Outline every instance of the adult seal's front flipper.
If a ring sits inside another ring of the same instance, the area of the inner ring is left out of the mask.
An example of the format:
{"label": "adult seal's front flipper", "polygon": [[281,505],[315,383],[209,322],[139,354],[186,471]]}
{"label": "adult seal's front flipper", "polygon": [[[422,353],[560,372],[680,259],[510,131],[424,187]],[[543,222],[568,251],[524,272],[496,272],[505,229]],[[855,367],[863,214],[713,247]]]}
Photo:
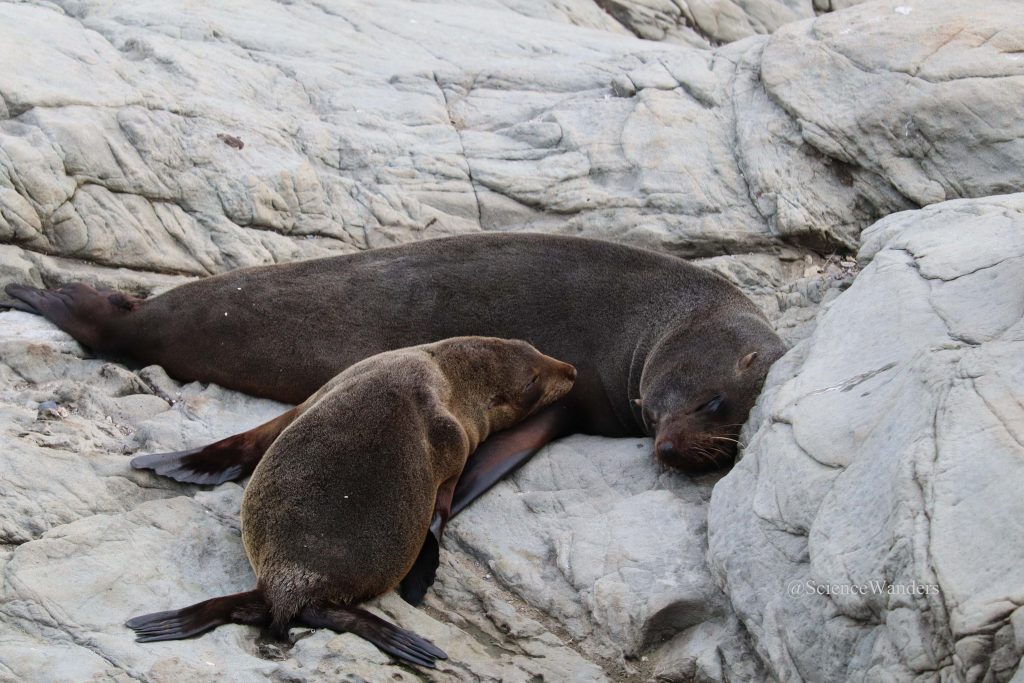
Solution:
{"label": "adult seal's front flipper", "polygon": [[131,295],[105,288],[97,289],[83,283],[72,283],[56,290],[47,290],[26,285],[10,284],[4,290],[13,300],[4,300],[2,306],[43,316],[74,337],[77,341],[95,351],[116,353],[121,350],[116,331],[111,328],[141,306],[144,301]]}
{"label": "adult seal's front flipper", "polygon": [[441,537],[448,520],[456,515],[496,483],[526,462],[548,442],[573,432],[571,412],[563,400],[544,409],[510,429],[492,435],[470,456],[446,504],[444,487],[439,491],[433,519],[422,549],[412,568],[400,584],[399,591],[404,600],[418,606],[434,581],[439,561],[439,546]]}
{"label": "adult seal's front flipper", "polygon": [[38,313],[36,309],[30,305],[22,301],[15,299],[0,299],[0,309],[4,309],[15,310],[38,315]]}
{"label": "adult seal's front flipper", "polygon": [[306,404],[302,404],[253,429],[221,440],[201,448],[175,452],[143,455],[133,458],[130,463],[134,469],[150,469],[161,475],[169,477],[180,482],[213,485],[245,478],[251,474],[266,451],[281,432],[299,415]]}

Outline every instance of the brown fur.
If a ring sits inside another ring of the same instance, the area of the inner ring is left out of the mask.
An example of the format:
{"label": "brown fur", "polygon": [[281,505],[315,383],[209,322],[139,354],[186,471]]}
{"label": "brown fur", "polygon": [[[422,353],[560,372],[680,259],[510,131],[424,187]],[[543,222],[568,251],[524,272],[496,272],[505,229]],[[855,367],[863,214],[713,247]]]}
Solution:
{"label": "brown fur", "polygon": [[[258,578],[258,589],[270,606],[275,630],[283,630],[305,607],[325,604],[351,605],[392,590],[409,571],[424,541],[440,487],[457,479],[469,455],[491,432],[504,429],[567,393],[576,374],[573,367],[542,355],[525,342],[466,337],[376,355],[345,370],[300,407],[300,416],[278,437],[257,467],[242,502],[242,529],[246,550]],[[540,377],[529,389],[524,389],[535,375]]]}
{"label": "brown fur", "polygon": [[[293,403],[300,402],[342,369],[377,352],[468,334],[524,339],[579,368],[579,380],[565,402],[571,413],[569,430],[610,436],[655,435],[662,461],[693,471],[730,462],[733,442],[759,393],[769,366],[786,348],[757,307],[726,279],[671,256],[602,241],[553,235],[492,233],[459,236],[323,259],[246,269],[189,283],[142,302],[80,287],[50,293],[13,285],[7,292],[100,352],[128,355],[142,362],[160,364],[177,379],[215,382],[230,388]],[[714,412],[696,410],[718,394],[723,404]],[[724,447],[709,459],[704,441]],[[757,351],[756,361],[740,369],[740,360]]]}

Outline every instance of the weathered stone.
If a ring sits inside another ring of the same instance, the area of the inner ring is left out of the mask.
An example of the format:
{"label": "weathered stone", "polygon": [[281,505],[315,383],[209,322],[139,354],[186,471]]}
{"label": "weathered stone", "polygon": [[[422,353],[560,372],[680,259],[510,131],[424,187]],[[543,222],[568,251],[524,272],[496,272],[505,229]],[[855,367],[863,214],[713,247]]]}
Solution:
{"label": "weathered stone", "polygon": [[[846,9],[856,0],[503,0],[196,3],[60,1],[0,3],[0,281],[50,286],[77,279],[146,296],[211,272],[481,230],[542,230],[612,239],[695,258],[745,288],[795,348],[777,364],[745,435],[748,456],[724,479],[689,480],[654,465],[648,441],[572,437],[547,449],[453,522],[427,608],[415,611],[389,595],[373,607],[434,640],[452,655],[433,679],[742,681],[793,680],[1018,680],[1024,646],[1019,537],[1020,434],[1021,200],[1017,195],[948,203],[876,221],[892,213],[959,197],[978,198],[1022,188],[1023,5],[1011,2],[884,0]],[[0,680],[412,680],[413,674],[353,636],[318,632],[285,651],[257,643],[255,629],[231,626],[197,640],[143,646],[121,624],[127,616],[250,587],[252,578],[237,538],[238,485],[204,492],[128,469],[126,455],[197,446],[263,422],[284,406],[98,359],[33,315],[3,313],[0,330]],[[874,581],[939,585],[938,595],[785,595],[786,587]],[[712,490],[710,552],[714,574],[705,564],[707,502]]]}
{"label": "weathered stone", "polygon": [[772,369],[764,395],[752,415],[744,459],[715,489],[709,514],[711,566],[771,670],[781,680],[1008,680],[1019,667],[1024,645],[1012,636],[1023,583],[1020,485],[1024,480],[1024,419],[1020,395],[1024,371],[1024,194],[949,202],[885,218],[866,232],[860,259],[867,264],[850,289],[833,300],[819,318],[815,331]]}
{"label": "weathered stone", "polygon": [[[794,243],[823,252],[855,250],[859,231],[885,214],[946,198],[983,196],[1019,186],[1023,155],[1017,108],[1024,64],[1014,58],[1022,38],[1012,30],[994,32],[1021,19],[1020,4],[995,1],[980,19],[964,1],[924,10],[893,2],[870,3],[709,50],[636,40],[569,0],[556,6],[402,3],[399,23],[392,8],[374,3],[258,3],[241,10],[156,3],[107,4],[86,2],[0,5],[5,32],[0,47],[1,92],[8,118],[0,121],[0,239],[24,249],[0,253],[2,280],[73,277],[77,266],[55,273],[30,257],[34,253],[141,271],[191,275],[474,230],[541,229],[619,239],[693,257],[750,252],[775,253]],[[655,7],[647,9],[696,16],[706,10],[724,27],[725,4]],[[738,2],[749,19],[768,6],[810,17],[808,3]],[[776,23],[753,21],[756,31],[773,31]],[[871,97],[849,97],[850,82]],[[110,279],[91,265],[91,279]]]}

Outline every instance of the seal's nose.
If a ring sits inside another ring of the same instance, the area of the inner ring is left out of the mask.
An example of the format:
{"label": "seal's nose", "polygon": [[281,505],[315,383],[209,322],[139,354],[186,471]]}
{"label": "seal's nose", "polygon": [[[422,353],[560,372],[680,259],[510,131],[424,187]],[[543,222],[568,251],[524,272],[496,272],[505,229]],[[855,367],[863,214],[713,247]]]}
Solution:
{"label": "seal's nose", "polygon": [[567,379],[571,382],[575,382],[577,375],[577,370],[573,365],[569,364],[563,364],[564,366],[563,371]]}
{"label": "seal's nose", "polygon": [[659,439],[656,444],[655,448],[658,455],[661,459],[670,459],[677,455],[676,449],[674,443],[669,439]]}

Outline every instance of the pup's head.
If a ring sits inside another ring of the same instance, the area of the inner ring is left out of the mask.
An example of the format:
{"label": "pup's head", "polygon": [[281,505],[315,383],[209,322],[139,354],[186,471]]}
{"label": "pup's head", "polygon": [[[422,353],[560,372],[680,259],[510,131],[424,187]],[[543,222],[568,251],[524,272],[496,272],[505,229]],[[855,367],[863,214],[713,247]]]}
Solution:
{"label": "pup's head", "polygon": [[507,428],[566,395],[573,386],[577,371],[573,366],[543,354],[527,342],[487,337],[455,337],[429,346],[445,373],[469,400],[478,402],[486,411],[491,432]]}

